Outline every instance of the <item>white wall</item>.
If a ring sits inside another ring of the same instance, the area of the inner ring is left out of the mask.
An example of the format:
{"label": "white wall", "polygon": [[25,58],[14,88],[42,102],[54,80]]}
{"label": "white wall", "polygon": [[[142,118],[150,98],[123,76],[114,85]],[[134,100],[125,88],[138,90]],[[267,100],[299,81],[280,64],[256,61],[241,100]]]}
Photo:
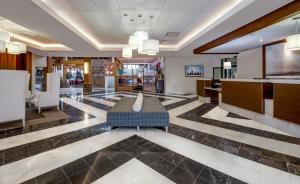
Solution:
{"label": "white wall", "polygon": [[36,67],[47,67],[47,57],[35,55],[36,54],[32,54],[32,77],[31,75],[32,79],[32,92],[36,91],[35,90],[35,79]]}
{"label": "white wall", "polygon": [[249,50],[242,52],[239,53],[237,57],[237,77],[235,78],[243,79],[262,78],[262,48],[260,47],[258,48]]}
{"label": "white wall", "polygon": [[[208,78],[212,78],[213,76],[213,67],[220,67],[220,61],[221,57],[217,55],[200,55],[198,56],[179,56],[165,57],[165,91],[168,93],[175,93],[179,94],[190,93],[196,93],[196,80],[199,79]],[[185,77],[185,65],[204,65],[204,77]]]}

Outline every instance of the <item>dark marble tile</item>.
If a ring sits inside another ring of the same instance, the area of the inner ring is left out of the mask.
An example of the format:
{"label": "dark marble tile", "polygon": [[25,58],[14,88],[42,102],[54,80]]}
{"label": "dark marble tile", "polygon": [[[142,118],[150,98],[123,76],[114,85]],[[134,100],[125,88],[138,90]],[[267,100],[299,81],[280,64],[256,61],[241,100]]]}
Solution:
{"label": "dark marble tile", "polygon": [[101,151],[96,151],[98,152],[95,152],[84,157],[83,158],[86,162],[88,164],[91,166],[94,165],[96,165],[104,160],[108,159],[108,158],[105,153]]}
{"label": "dark marble tile", "polygon": [[287,172],[288,171],[287,164],[285,161],[281,161],[273,159],[270,157],[265,156],[261,156],[260,163],[266,165],[270,166],[271,167],[279,169]]}
{"label": "dark marble tile", "polygon": [[169,150],[163,147],[156,144],[156,145],[153,146],[149,149],[147,150],[154,153],[159,156],[161,156],[168,152]]}
{"label": "dark marble tile", "polygon": [[11,148],[4,150],[4,164],[6,164],[19,160],[26,158],[29,156],[28,153],[26,145],[21,145],[23,146],[19,146],[17,147]]}
{"label": "dark marble tile", "polygon": [[34,178],[32,179],[31,179],[21,183],[22,184],[37,184],[36,179]]}
{"label": "dark marble tile", "polygon": [[233,178],[229,176],[228,180],[226,184],[247,184],[247,183],[242,181],[235,178]]}
{"label": "dark marble tile", "polygon": [[133,143],[132,143],[126,139],[122,141],[115,144],[115,146],[119,148],[124,150],[125,149],[133,145]]}
{"label": "dark marble tile", "polygon": [[62,168],[57,168],[59,169],[56,169],[41,175],[37,177],[36,178],[37,183],[40,184],[51,184],[49,183],[53,184],[64,183],[69,183],[67,178],[61,169]]}
{"label": "dark marble tile", "polygon": [[150,167],[157,171],[158,172],[164,175],[165,176],[166,176],[174,170],[176,166],[173,164],[161,158],[162,159],[157,160],[150,165]]}
{"label": "dark marble tile", "polygon": [[10,129],[6,130],[5,134],[6,132],[6,137],[9,137],[19,135],[24,133],[23,127],[18,128]]}
{"label": "dark marble tile", "polygon": [[234,141],[226,139],[223,139],[220,144],[219,143],[218,149],[224,151],[228,153],[235,154],[237,154],[239,150],[239,148],[241,144],[241,143]]}
{"label": "dark marble tile", "polygon": [[136,144],[138,145],[147,150],[148,150],[152,147],[156,145],[156,144],[150,141],[146,140],[143,141]]}
{"label": "dark marble tile", "polygon": [[56,137],[51,137],[47,139],[46,140],[50,148],[53,149],[58,147],[63,146],[69,143],[61,136],[54,136]]}
{"label": "dark marble tile", "polygon": [[66,165],[65,165],[62,167],[67,176],[70,177],[76,174],[82,170],[88,168],[88,164],[82,159],[77,159],[79,160],[76,160]]}
{"label": "dark marble tile", "polygon": [[214,136],[212,135],[208,135],[202,140],[201,144],[203,144],[214,148],[218,148],[218,147],[220,144],[223,138]]}
{"label": "dark marble tile", "polygon": [[31,156],[44,152],[49,150],[49,147],[46,141],[45,140],[42,140],[38,141],[30,143],[27,144],[27,147],[29,155]]}
{"label": "dark marble tile", "polygon": [[138,155],[144,151],[146,150],[141,147],[137,145],[133,145],[129,147],[124,150],[132,156],[135,157],[137,155]]}
{"label": "dark marble tile", "polygon": [[99,161],[92,164],[91,167],[97,174],[100,178],[101,177],[112,171],[118,167],[118,166],[109,159],[105,159],[100,161]]}
{"label": "dark marble tile", "polygon": [[168,132],[179,136],[181,137],[185,137],[184,138],[189,136],[194,133],[193,130],[192,130],[178,126],[170,124],[168,130]]}
{"label": "dark marble tile", "polygon": [[242,143],[238,152],[238,155],[242,157],[253,161],[260,162],[261,158],[261,149],[253,146],[243,144]]}
{"label": "dark marble tile", "polygon": [[129,154],[126,152],[120,151],[122,152],[119,152],[115,154],[114,155],[109,157],[110,160],[118,166],[120,166],[125,163],[132,159],[133,157]]}
{"label": "dark marble tile", "polygon": [[89,184],[93,182],[98,179],[98,177],[96,173],[90,168],[87,168],[83,169],[78,172],[74,175],[70,177],[69,178],[70,183],[75,184]]}
{"label": "dark marble tile", "polygon": [[272,159],[274,159],[280,161],[286,162],[286,158],[284,154],[279,153],[269,150],[265,150],[267,149],[260,148],[261,150],[261,156],[268,157]]}
{"label": "dark marble tile", "polygon": [[193,184],[197,176],[198,175],[196,175],[191,172],[189,172],[178,167],[174,169],[168,176],[168,178],[175,182],[177,184]]}
{"label": "dark marble tile", "polygon": [[161,158],[162,158],[168,161],[176,166],[182,162],[184,158],[184,156],[172,151],[167,151],[166,153],[161,156]]}
{"label": "dark marble tile", "polygon": [[300,166],[299,165],[295,165],[290,163],[288,165],[288,172],[292,174],[294,174],[300,176]]}
{"label": "dark marble tile", "polygon": [[196,132],[194,132],[186,138],[195,142],[198,142],[199,143],[203,141],[203,140],[208,134],[200,132],[194,131]]}
{"label": "dark marble tile", "polygon": [[105,148],[100,151],[107,157],[113,156],[114,155],[121,151],[121,149],[114,145],[112,145],[110,146]]}
{"label": "dark marble tile", "polygon": [[0,133],[0,139],[5,138],[5,130],[1,130]]}
{"label": "dark marble tile", "polygon": [[75,132],[71,132],[64,134],[63,133],[63,137],[68,143],[72,143],[83,139],[84,138],[81,133],[80,131],[73,131]]}
{"label": "dark marble tile", "polygon": [[196,181],[196,184],[227,184],[227,182],[229,178],[228,176],[216,170],[206,167],[203,172],[199,175]]}
{"label": "dark marble tile", "polygon": [[147,165],[150,165],[157,160],[161,158],[156,154],[152,152],[147,151],[143,151],[142,153],[135,157],[139,160]]}
{"label": "dark marble tile", "polygon": [[89,128],[90,130],[93,134],[93,135],[97,135],[103,133],[107,131],[105,124],[100,124],[93,126]]}
{"label": "dark marble tile", "polygon": [[129,141],[134,144],[139,144],[141,142],[145,141],[145,139],[136,135],[133,136],[127,139]]}
{"label": "dark marble tile", "polygon": [[294,156],[285,155],[286,159],[287,162],[292,164],[300,166],[300,158],[292,157]]}
{"label": "dark marble tile", "polygon": [[206,166],[202,164],[188,158],[185,158],[179,165],[178,167],[197,176],[204,170]]}

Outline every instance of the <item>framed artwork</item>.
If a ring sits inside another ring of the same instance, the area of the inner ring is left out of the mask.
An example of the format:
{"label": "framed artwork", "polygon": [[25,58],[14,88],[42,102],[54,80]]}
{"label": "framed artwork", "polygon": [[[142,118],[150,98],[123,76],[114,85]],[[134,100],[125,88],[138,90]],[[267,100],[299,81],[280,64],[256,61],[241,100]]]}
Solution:
{"label": "framed artwork", "polygon": [[204,77],[204,66],[202,65],[185,65],[185,77]]}

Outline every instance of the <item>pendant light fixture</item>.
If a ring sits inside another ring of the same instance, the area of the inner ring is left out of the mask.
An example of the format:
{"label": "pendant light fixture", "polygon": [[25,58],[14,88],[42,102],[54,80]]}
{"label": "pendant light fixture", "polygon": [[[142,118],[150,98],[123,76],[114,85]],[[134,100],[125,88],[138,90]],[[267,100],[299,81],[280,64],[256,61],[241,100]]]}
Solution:
{"label": "pendant light fixture", "polygon": [[129,46],[125,46],[127,47],[123,47],[122,50],[122,57],[129,58],[133,57],[132,56],[132,48]]}
{"label": "pendant light fixture", "polygon": [[296,21],[296,29],[295,34],[291,35],[287,37],[287,49],[290,50],[300,50],[300,35],[298,25],[299,27],[298,22],[300,18],[300,17],[297,17],[292,19]]}
{"label": "pendant light fixture", "polygon": [[154,39],[146,39],[148,40],[144,40],[143,43],[143,52],[150,55],[156,55],[159,51],[159,41]]}
{"label": "pendant light fixture", "polygon": [[10,41],[10,37],[9,33],[3,31],[4,22],[4,18],[0,17],[1,21],[1,25],[0,38],[0,53],[5,53],[6,51],[6,43]]}
{"label": "pendant light fixture", "polygon": [[6,43],[7,53],[12,54],[20,54],[20,47],[18,43],[12,42],[8,42]]}

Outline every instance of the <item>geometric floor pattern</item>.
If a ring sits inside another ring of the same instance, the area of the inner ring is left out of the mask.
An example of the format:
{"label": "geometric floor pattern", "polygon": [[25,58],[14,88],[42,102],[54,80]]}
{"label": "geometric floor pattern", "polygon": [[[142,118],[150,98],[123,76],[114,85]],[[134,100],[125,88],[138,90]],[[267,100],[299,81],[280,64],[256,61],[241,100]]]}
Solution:
{"label": "geometric floor pattern", "polygon": [[[300,139],[280,130],[266,126],[232,113],[221,111],[214,104],[203,104],[197,100],[196,95],[174,95],[147,93],[146,96],[158,98],[170,114],[170,125],[168,134],[159,128],[142,128],[138,133],[134,128],[124,129],[118,128],[109,132],[105,124],[106,112],[123,97],[136,97],[137,93],[123,92],[107,92],[99,90],[88,96],[76,93],[62,95],[62,111],[70,118],[66,120],[55,120],[24,127],[20,127],[18,122],[12,126],[8,127],[1,125],[0,130],[0,183],[30,183],[34,184],[45,183],[188,183],[194,184],[203,183],[290,183],[295,184],[300,183]],[[42,117],[31,112],[29,119]],[[52,109],[45,110],[51,114]]]}

